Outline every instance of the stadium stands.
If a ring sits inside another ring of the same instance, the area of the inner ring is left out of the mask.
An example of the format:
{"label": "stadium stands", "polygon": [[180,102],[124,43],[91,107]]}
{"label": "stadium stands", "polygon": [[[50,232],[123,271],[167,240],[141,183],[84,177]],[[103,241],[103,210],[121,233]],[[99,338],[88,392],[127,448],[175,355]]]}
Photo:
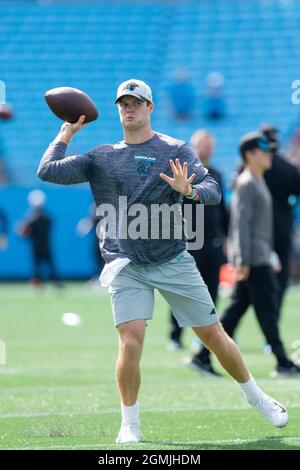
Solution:
{"label": "stadium stands", "polygon": [[[45,91],[56,86],[74,86],[87,92],[97,104],[101,118],[87,127],[74,140],[70,147],[71,153],[80,153],[100,143],[113,142],[123,138],[114,102],[115,91],[118,84],[130,77],[141,78],[152,86],[157,107],[153,115],[153,126],[155,130],[187,140],[196,127],[205,127],[217,135],[217,152],[215,160],[225,174],[228,183],[239,159],[237,149],[238,138],[244,133],[255,128],[263,121],[274,122],[282,131],[285,138],[299,123],[299,108],[291,102],[292,82],[300,77],[299,61],[300,47],[299,25],[300,17],[300,1],[284,0],[254,0],[250,2],[234,0],[215,0],[212,5],[210,1],[183,0],[173,1],[73,1],[23,1],[13,2],[0,0],[1,21],[0,26],[0,79],[7,83],[7,101],[14,106],[14,120],[0,123],[0,138],[5,151],[6,165],[12,182],[15,186],[42,187],[53,195],[49,200],[50,210],[56,212],[58,219],[68,222],[65,216],[69,208],[59,204],[60,197],[67,202],[67,198],[37,179],[36,172],[41,155],[58,130],[61,122],[50,112],[43,98]],[[178,68],[189,69],[198,96],[194,119],[178,122],[173,118],[168,97],[168,88]],[[213,122],[204,117],[203,108],[206,75],[212,71],[219,71],[225,78],[226,118]],[[23,277],[28,270],[28,261],[22,257],[22,241],[16,241],[11,233],[11,248],[1,255],[0,277],[13,274]],[[17,216],[13,210],[21,193],[9,189],[1,191],[0,206],[10,214],[11,230]],[[80,242],[70,238],[63,239],[67,228],[62,225],[55,236],[63,253],[80,251]],[[90,270],[91,262],[79,266],[75,257],[68,267],[63,259],[59,264],[64,275],[86,275]],[[81,215],[87,208],[90,198],[84,187],[69,190],[69,200],[78,201]],[[12,268],[17,255],[14,246],[19,246],[18,268]],[[85,205],[79,194],[85,193]],[[82,245],[88,253],[88,241]],[[25,199],[21,205],[23,210],[26,205]]]}
{"label": "stadium stands", "polygon": [[[32,184],[36,182],[35,170],[42,151],[58,129],[59,121],[51,115],[43,100],[43,93],[50,88],[62,85],[76,86],[88,92],[99,106],[101,118],[82,133],[71,148],[76,153],[99,143],[119,140],[121,133],[113,101],[116,84],[131,76],[142,78],[152,85],[158,105],[154,117],[154,128],[187,139],[196,126],[210,127],[218,135],[218,160],[229,177],[237,157],[236,146],[238,136],[264,121],[273,121],[286,133],[296,124],[299,109],[291,103],[291,82],[299,77],[297,64],[300,50],[300,38],[298,34],[300,11],[300,2],[278,0],[242,2],[234,0],[215,0],[213,9],[210,2],[185,0],[176,2],[98,2],[56,3],[0,2],[2,13],[0,43],[1,77],[7,84],[7,100],[15,106],[16,118],[3,126],[9,168],[13,181],[20,184]],[[198,91],[197,113],[194,120],[182,123],[173,122],[166,90],[177,67],[188,67]],[[224,75],[228,117],[216,125],[206,121],[202,114],[203,96],[206,73],[217,69]]]}

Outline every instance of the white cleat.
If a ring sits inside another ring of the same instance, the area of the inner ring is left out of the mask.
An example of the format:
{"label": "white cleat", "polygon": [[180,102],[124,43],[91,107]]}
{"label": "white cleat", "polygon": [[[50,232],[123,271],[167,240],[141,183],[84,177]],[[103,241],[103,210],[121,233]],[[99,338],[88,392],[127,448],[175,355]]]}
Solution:
{"label": "white cleat", "polygon": [[267,395],[263,393],[256,403],[251,405],[274,426],[280,428],[286,426],[288,422],[288,413],[285,407],[277,401]]}
{"label": "white cleat", "polygon": [[121,427],[118,436],[116,440],[116,443],[123,444],[135,444],[139,443],[141,438],[140,426],[137,422],[137,424],[121,424]]}

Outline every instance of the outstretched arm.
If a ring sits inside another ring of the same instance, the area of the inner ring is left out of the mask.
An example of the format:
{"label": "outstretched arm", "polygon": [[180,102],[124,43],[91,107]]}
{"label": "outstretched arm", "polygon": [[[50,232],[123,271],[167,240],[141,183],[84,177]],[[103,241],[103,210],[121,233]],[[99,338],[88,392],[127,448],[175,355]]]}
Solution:
{"label": "outstretched arm", "polygon": [[77,122],[73,124],[67,123],[63,124],[59,133],[52,143],[51,143],[41,159],[37,174],[42,180],[62,184],[70,184],[86,182],[89,178],[89,172],[91,165],[92,154],[88,153],[81,155],[65,157],[65,153],[67,146],[72,139],[76,132],[85,126],[84,122],[85,116],[82,115]]}

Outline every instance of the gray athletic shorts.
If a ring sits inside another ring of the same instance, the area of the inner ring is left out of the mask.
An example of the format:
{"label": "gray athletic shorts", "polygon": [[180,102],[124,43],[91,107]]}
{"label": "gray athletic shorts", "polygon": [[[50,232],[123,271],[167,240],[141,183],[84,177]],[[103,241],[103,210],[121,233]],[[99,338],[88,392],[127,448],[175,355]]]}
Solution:
{"label": "gray athletic shorts", "polygon": [[109,287],[111,298],[114,319],[116,326],[129,321],[140,319],[152,319],[154,303],[154,288],[158,289],[170,306],[175,317],[180,327],[203,327],[217,322],[218,318],[215,307],[207,288],[196,266],[194,259],[187,251],[183,252],[167,262],[157,265],[139,265],[131,262],[125,267],[121,271],[112,282]]}

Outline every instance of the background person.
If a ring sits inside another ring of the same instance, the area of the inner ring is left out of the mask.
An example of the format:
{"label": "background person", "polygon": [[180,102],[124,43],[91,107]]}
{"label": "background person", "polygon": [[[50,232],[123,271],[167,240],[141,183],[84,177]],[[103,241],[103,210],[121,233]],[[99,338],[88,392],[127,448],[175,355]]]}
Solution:
{"label": "background person", "polygon": [[272,196],[273,206],[274,244],[274,250],[278,255],[280,260],[281,268],[276,274],[278,286],[277,301],[277,316],[279,321],[282,308],[283,299],[287,289],[289,276],[289,267],[292,241],[293,227],[293,207],[291,203],[291,196],[300,196],[300,173],[296,166],[290,163],[280,151],[280,145],[278,129],[274,126],[269,124],[265,124],[260,129],[269,141],[272,148],[273,154],[272,167],[264,173],[264,177]]}
{"label": "background person", "polygon": [[[197,267],[201,274],[213,301],[216,305],[217,299],[220,267],[224,263],[225,259],[223,248],[223,243],[228,231],[229,215],[225,202],[222,175],[210,162],[212,156],[214,152],[214,136],[204,129],[198,129],[191,137],[190,141],[202,164],[208,171],[211,176],[218,182],[222,195],[222,199],[219,205],[204,207],[204,246],[199,250],[191,250],[190,254],[194,257]],[[171,310],[170,315],[171,324],[169,349],[173,350],[182,347],[181,338],[182,332]],[[183,203],[183,207],[187,204],[192,204],[192,229],[195,233],[196,225],[196,206],[197,202],[184,198]],[[198,363],[196,354],[189,362],[193,365],[206,368],[206,364]],[[211,368],[210,362],[207,367]],[[218,373],[212,370],[212,373]]]}
{"label": "background person", "polygon": [[33,283],[39,285],[46,280],[45,269],[48,271],[48,278],[54,281],[59,287],[57,270],[54,261],[53,253],[50,240],[53,222],[50,216],[45,212],[44,207],[46,201],[46,197],[43,191],[39,190],[32,190],[28,196],[28,202],[31,208],[31,210],[24,221],[21,222],[18,230],[20,235],[28,238],[30,242],[33,262]]}
{"label": "background person", "polygon": [[[281,339],[277,319],[277,295],[275,277],[271,264],[271,258],[273,246],[273,216],[271,195],[263,178],[264,172],[272,166],[272,149],[267,138],[258,132],[247,133],[241,140],[240,150],[244,163],[244,169],[237,178],[235,186],[231,209],[228,250],[230,261],[237,269],[237,281],[232,296],[231,302],[224,312],[221,318],[222,325],[229,336],[233,337],[237,326],[251,304],[253,305],[257,320],[269,345],[277,361],[276,369],[272,375],[296,375],[300,374],[300,368],[288,358]],[[210,352],[203,346],[197,356],[204,362],[210,363]]]}

